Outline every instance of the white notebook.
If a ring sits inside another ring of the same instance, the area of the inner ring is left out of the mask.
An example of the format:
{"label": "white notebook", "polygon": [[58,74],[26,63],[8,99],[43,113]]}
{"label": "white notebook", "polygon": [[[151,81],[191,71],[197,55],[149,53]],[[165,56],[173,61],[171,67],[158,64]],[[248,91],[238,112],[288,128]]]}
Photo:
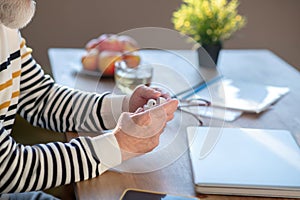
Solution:
{"label": "white notebook", "polygon": [[232,109],[241,111],[259,113],[267,109],[274,103],[280,99],[283,96],[289,92],[289,88],[285,87],[280,87],[268,85],[260,84],[252,82],[246,82],[239,80],[234,80],[222,77],[224,78],[218,80],[207,83],[207,87],[201,88],[192,96],[189,98],[204,98],[210,100],[213,106]]}
{"label": "white notebook", "polygon": [[249,129],[227,128],[199,127],[188,127],[188,140],[190,147],[190,155],[196,191],[200,193],[214,194],[235,195],[279,197],[300,198],[300,150],[293,136],[288,131],[282,130]]}

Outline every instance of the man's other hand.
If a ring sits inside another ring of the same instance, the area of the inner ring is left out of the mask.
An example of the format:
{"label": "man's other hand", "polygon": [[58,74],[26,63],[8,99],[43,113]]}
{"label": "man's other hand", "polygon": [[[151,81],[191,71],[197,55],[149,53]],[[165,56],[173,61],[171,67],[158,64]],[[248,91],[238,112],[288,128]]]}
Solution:
{"label": "man's other hand", "polygon": [[142,85],[140,86],[138,86],[133,92],[131,96],[128,96],[126,97],[124,102],[123,103],[123,111],[129,112],[133,113],[134,112],[139,108],[144,106],[150,98],[151,99],[157,99],[158,97],[162,97],[166,99],[166,100],[170,100],[171,98],[169,94],[161,89],[157,88],[153,88]]}
{"label": "man's other hand", "polygon": [[[124,112],[120,117],[117,125],[114,131],[117,141],[121,150],[122,156],[122,160],[126,160],[133,157],[152,151],[159,143],[159,138],[165,127],[167,122],[174,118],[173,117],[178,105],[178,101],[173,99],[168,99],[167,102],[145,111],[141,109],[133,113]],[[141,88],[143,94],[138,94],[135,101],[139,101],[138,98],[146,102],[148,97],[150,97],[145,94],[145,90],[148,91],[148,95],[154,95],[161,96],[160,91],[156,94],[155,90],[145,88]],[[135,92],[140,93],[139,88]]]}

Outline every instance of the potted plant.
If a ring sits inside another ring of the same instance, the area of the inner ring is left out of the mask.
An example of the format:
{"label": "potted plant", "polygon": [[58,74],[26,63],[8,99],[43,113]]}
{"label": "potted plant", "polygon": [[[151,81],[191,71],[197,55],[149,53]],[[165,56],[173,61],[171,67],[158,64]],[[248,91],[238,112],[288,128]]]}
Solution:
{"label": "potted plant", "polygon": [[239,4],[238,0],[233,0],[229,1],[225,0],[182,0],[184,2],[178,10],[173,13],[172,20],[175,29],[182,33],[190,36],[204,48],[212,58],[216,64],[217,63],[218,55],[222,47],[223,41],[231,37],[232,34],[243,27],[245,25],[246,21],[245,17],[242,16],[237,13],[237,8]]}

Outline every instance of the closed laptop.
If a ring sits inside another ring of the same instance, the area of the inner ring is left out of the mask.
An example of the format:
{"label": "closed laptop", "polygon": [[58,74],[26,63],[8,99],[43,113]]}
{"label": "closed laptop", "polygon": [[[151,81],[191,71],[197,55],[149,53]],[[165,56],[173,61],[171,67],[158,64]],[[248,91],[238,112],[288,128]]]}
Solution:
{"label": "closed laptop", "polygon": [[196,191],[200,193],[234,195],[260,196],[281,197],[300,198],[300,149],[292,134],[285,130],[252,129],[236,128],[193,127],[188,127],[188,139],[195,186]]}

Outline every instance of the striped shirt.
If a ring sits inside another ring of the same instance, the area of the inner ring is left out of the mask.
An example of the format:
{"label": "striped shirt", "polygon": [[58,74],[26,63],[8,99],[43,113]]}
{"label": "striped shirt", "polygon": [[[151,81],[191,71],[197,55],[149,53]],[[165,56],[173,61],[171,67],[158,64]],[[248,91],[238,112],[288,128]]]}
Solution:
{"label": "striped shirt", "polygon": [[88,137],[80,137],[72,140],[68,143],[57,142],[27,146],[16,143],[10,135],[15,118],[17,113],[23,117],[33,125],[60,132],[94,132],[98,133],[105,129],[112,129],[116,124],[115,120],[121,113],[121,108],[124,97],[105,94],[100,95],[93,93],[88,93],[57,85],[50,76],[46,75],[30,54],[32,50],[26,47],[25,41],[20,35],[19,31],[10,29],[0,24],[0,194],[40,190],[92,178],[99,175],[109,168],[121,163],[121,153],[115,137],[113,133],[96,136],[92,138]]}

